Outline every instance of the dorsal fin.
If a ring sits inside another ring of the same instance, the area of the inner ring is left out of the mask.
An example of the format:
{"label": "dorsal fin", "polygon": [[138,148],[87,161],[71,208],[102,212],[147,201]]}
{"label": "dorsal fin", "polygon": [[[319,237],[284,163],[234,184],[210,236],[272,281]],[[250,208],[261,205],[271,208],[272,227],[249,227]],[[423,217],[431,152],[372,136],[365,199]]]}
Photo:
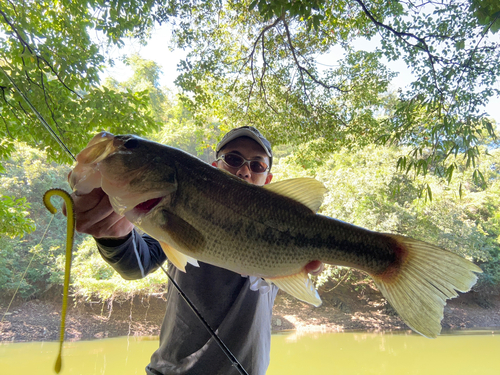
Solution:
{"label": "dorsal fin", "polygon": [[326,191],[325,185],[319,181],[313,178],[296,178],[265,185],[263,187],[269,190],[292,199],[305,205],[315,213],[317,212],[323,201],[323,197]]}

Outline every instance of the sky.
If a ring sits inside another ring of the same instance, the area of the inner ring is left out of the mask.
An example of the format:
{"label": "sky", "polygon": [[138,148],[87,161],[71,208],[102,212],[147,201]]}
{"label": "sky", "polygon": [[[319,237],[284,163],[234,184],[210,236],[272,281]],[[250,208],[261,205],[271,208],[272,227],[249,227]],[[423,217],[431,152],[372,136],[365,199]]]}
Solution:
{"label": "sky", "polygon": [[[165,25],[156,28],[147,46],[140,45],[137,41],[131,40],[127,40],[124,47],[120,49],[116,48],[108,53],[115,59],[116,63],[114,67],[108,69],[102,74],[102,78],[110,75],[119,81],[124,81],[132,75],[132,70],[119,61],[120,56],[138,53],[142,58],[155,61],[162,69],[163,74],[160,78],[160,85],[174,88],[174,81],[177,75],[177,65],[182,58],[186,56],[187,52],[180,50],[170,51],[168,47],[168,41],[170,37],[169,25]],[[412,82],[413,78],[404,61],[400,60],[392,62],[386,62],[386,64],[392,71],[399,72],[399,75],[393,79],[391,89],[395,91],[399,88],[403,88]],[[500,97],[493,97],[485,108],[490,117],[494,118],[498,126],[500,126]],[[320,57],[317,62],[326,66],[336,64],[336,59],[335,54],[331,53],[330,55]],[[372,50],[376,44],[372,40],[359,44],[359,48],[367,50]],[[495,88],[500,89],[500,82],[496,82]],[[500,35],[496,36],[500,39]]]}
{"label": "sky", "polygon": [[174,81],[177,76],[177,65],[188,53],[181,50],[170,51],[168,47],[168,43],[171,33],[167,24],[158,28],[154,31],[150,40],[146,46],[142,46],[139,42],[135,40],[127,39],[124,47],[120,49],[116,48],[110,51],[109,55],[115,59],[115,66],[106,70],[101,77],[111,76],[119,81],[123,81],[129,78],[132,74],[132,70],[124,64],[119,61],[120,57],[124,55],[128,56],[137,53],[144,59],[151,60],[157,63],[162,68],[162,74],[160,78],[160,86],[174,87]]}

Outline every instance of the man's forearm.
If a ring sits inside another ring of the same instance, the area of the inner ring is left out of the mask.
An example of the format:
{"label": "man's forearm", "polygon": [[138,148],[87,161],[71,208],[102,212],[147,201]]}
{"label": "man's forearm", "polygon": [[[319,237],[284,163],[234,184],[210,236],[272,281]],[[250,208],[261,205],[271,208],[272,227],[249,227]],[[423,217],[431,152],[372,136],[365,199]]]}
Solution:
{"label": "man's forearm", "polygon": [[123,278],[128,280],[139,279],[154,271],[165,261],[166,257],[159,243],[154,239],[147,235],[141,236],[134,229],[128,238],[120,239],[111,239],[107,238],[95,239],[100,253],[104,260],[114,268]]}

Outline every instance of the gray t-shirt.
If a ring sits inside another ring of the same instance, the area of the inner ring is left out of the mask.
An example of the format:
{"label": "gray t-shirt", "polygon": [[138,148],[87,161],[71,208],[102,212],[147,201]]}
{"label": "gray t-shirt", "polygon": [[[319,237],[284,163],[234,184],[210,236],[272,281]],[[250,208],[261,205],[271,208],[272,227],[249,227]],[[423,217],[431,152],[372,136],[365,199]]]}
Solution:
{"label": "gray t-shirt", "polygon": [[[272,309],[278,288],[274,286],[256,291],[250,289],[250,279],[224,269],[200,262],[200,267],[195,267],[188,264],[184,274],[169,263],[168,272],[232,353],[249,375],[264,375],[269,365]],[[222,350],[177,291],[173,285],[168,285],[166,312],[161,330],[159,349],[152,355],[150,364],[146,367],[146,372],[151,375],[183,374],[224,375],[240,374]],[[148,235],[140,236],[135,230],[126,242],[118,246],[105,246],[104,241],[98,241],[98,248],[104,259],[110,264],[126,279],[138,279],[157,269],[165,261],[166,257],[157,241]]]}

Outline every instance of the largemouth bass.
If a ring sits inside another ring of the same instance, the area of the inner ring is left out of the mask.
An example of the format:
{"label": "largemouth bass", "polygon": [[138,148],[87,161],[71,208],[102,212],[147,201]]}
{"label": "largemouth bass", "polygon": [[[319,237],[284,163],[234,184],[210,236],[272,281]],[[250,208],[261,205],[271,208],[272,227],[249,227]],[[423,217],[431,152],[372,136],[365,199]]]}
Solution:
{"label": "largemouth bass", "polygon": [[241,274],[261,277],[301,300],[318,306],[322,303],[304,267],[310,262],[316,260],[329,264],[353,267],[368,273],[374,280],[379,289],[409,327],[427,337],[436,337],[440,332],[445,300],[457,296],[457,291],[466,292],[475,284],[480,268],[462,257],[433,245],[396,234],[378,233],[318,214],[326,188],[316,179],[302,178],[283,181],[261,187],[249,184],[180,150],[131,135],[114,136],[104,132],[95,136],[77,158],[77,164],[70,177],[70,182],[76,194],[85,194],[100,186],[109,195],[112,206],[116,212],[159,241],[170,262],[183,271],[187,263],[195,265],[200,261],[222,267]]}

